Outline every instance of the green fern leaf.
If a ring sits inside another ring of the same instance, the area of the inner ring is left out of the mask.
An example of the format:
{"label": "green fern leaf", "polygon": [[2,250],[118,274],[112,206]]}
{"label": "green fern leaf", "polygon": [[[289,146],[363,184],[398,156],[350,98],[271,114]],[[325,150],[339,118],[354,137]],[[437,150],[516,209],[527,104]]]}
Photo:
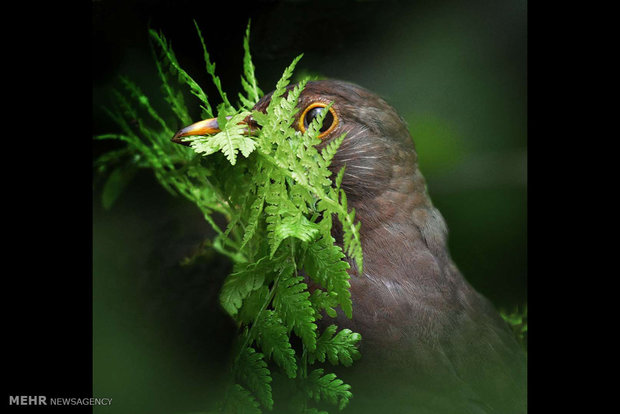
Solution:
{"label": "green fern leaf", "polygon": [[256,146],[254,139],[247,135],[246,126],[239,123],[249,115],[249,112],[242,112],[235,115],[225,124],[220,132],[214,135],[202,137],[188,137],[185,141],[189,142],[191,147],[198,153],[208,155],[218,151],[222,151],[231,164],[235,165],[238,152],[240,151],[244,157],[248,157],[251,152],[253,152]]}
{"label": "green fern leaf", "polygon": [[212,118],[212,109],[209,103],[206,95],[202,89],[179,65],[172,51],[163,34],[159,34],[152,29],[149,29],[150,35],[155,39],[162,49],[165,55],[174,69],[176,70],[180,77],[190,88],[190,92],[198,98],[202,102],[203,116],[206,118]]}
{"label": "green fern leaf", "polygon": [[[268,107],[267,113],[272,113],[273,109],[278,107],[282,96],[286,90],[286,88],[290,82],[290,79],[296,66],[299,61],[303,56],[303,53],[294,58],[291,64],[286,68],[281,77],[277,82],[276,87],[272,95],[272,99],[270,104]],[[268,110],[271,109],[272,111]]]}
{"label": "green fern leaf", "polygon": [[317,327],[315,323],[314,310],[309,299],[310,294],[307,289],[307,285],[303,282],[303,277],[295,274],[292,264],[289,269],[281,274],[280,280],[277,286],[274,298],[274,308],[282,318],[289,331],[293,330],[297,336],[301,338],[303,342],[312,352],[316,347],[316,335]]}
{"label": "green fern leaf", "polygon": [[283,369],[289,378],[296,378],[297,366],[295,355],[288,338],[287,329],[278,315],[273,310],[265,310],[260,315],[256,323],[256,341],[267,358],[273,358],[277,365]]}
{"label": "green fern leaf", "polygon": [[350,392],[351,386],[338,379],[335,374],[331,373],[324,375],[323,369],[316,369],[311,372],[304,384],[304,388],[309,398],[311,398],[317,401],[324,400],[336,405],[337,405],[341,411],[348,403],[352,396],[352,393]]}
{"label": "green fern leaf", "polygon": [[300,212],[292,216],[287,216],[277,223],[274,229],[275,237],[279,240],[284,240],[289,237],[294,237],[304,241],[311,241],[318,232],[318,229]]}
{"label": "green fern leaf", "polygon": [[256,198],[251,204],[246,227],[242,241],[241,248],[245,247],[254,235],[255,234],[259,224],[260,216],[263,211],[266,196],[269,191],[270,181],[269,177],[270,173],[268,169],[262,173],[256,174],[255,180],[260,181],[255,191]]}
{"label": "green fern leaf", "polygon": [[250,263],[242,270],[232,273],[225,279],[220,296],[220,302],[223,308],[231,315],[236,315],[244,300],[251,292],[260,288],[263,286],[266,271],[271,270],[271,265],[265,257],[254,263]]}
{"label": "green fern leaf", "polygon": [[262,90],[258,87],[258,83],[255,74],[255,68],[251,59],[249,43],[250,33],[250,23],[249,21],[247,26],[243,44],[244,52],[243,64],[244,74],[241,78],[242,86],[248,96],[246,97],[241,94],[239,96],[244,106],[248,110],[252,108],[263,94]]}
{"label": "green fern leaf", "polygon": [[[342,143],[345,137],[345,133],[334,139],[325,146],[321,152],[322,161],[321,164],[322,167],[327,168],[330,164],[332,160],[338,149]],[[338,188],[340,187],[340,183],[336,182],[336,187]]]}
{"label": "green fern leaf", "polygon": [[339,363],[347,367],[352,365],[353,361],[361,357],[356,345],[361,339],[361,335],[348,329],[343,329],[336,334],[337,325],[329,325],[318,339],[316,344],[316,348],[314,352],[309,353],[308,360],[311,365],[316,360],[321,362],[325,362],[326,357],[333,366]]}
{"label": "green fern leaf", "polygon": [[183,95],[181,91],[175,90],[171,84],[168,73],[164,69],[165,60],[164,62],[165,52],[159,58],[151,41],[150,44],[151,50],[155,58],[156,68],[162,84],[161,88],[165,96],[164,97],[165,101],[169,104],[172,111],[183,126],[191,123],[191,118],[188,110],[185,104]]}
{"label": "green fern leaf", "polygon": [[334,308],[338,305],[338,297],[337,293],[324,291],[320,289],[317,289],[312,292],[309,299],[315,312],[316,319],[322,319],[321,313],[324,309],[328,316],[334,318],[338,315]]}
{"label": "green fern leaf", "polygon": [[263,358],[263,354],[256,352],[252,347],[246,347],[241,353],[236,374],[237,379],[254,395],[263,406],[271,410],[273,408],[272,389],[270,384],[272,380],[267,364]]}
{"label": "green fern leaf", "polygon": [[334,244],[335,240],[331,237],[322,236],[319,240],[309,243],[304,263],[304,267],[309,276],[329,292],[334,292],[338,297],[338,302],[348,318],[352,318],[352,305],[350,293],[350,285],[349,281],[350,277],[347,271],[350,267],[348,263],[344,260],[345,257],[340,248]]}
{"label": "green fern leaf", "polygon": [[[194,19],[194,24],[196,28],[203,50],[203,54],[206,66],[207,73],[211,75],[212,80],[222,99],[224,104],[225,109],[229,112],[234,111],[233,107],[229,101],[226,93],[222,90],[220,78],[215,74],[215,63],[211,62],[209,53],[208,52],[202,34],[196,21]],[[218,109],[218,113],[220,112]]]}
{"label": "green fern leaf", "polygon": [[267,286],[263,285],[258,289],[251,292],[244,300],[237,317],[238,321],[247,325],[253,323],[263,307],[263,306],[269,297],[269,290]]}

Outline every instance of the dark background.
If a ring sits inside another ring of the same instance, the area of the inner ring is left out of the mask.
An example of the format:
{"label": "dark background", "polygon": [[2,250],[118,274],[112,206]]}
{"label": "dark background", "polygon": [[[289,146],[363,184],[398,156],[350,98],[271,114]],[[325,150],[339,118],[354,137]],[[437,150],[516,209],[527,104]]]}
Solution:
{"label": "dark background", "polygon": [[[227,95],[236,97],[242,68],[242,40],[249,17],[252,21],[250,46],[262,90],[270,91],[286,66],[298,53],[305,53],[296,71],[351,81],[376,92],[392,104],[409,123],[431,197],[448,222],[452,257],[471,284],[501,309],[510,310],[527,302],[527,4],[522,1],[423,2],[371,1],[322,2],[318,1],[260,2],[116,1],[101,0],[92,2],[93,64],[93,134],[119,132],[100,107],[110,105],[110,87],[119,87],[117,76],[124,75],[136,82],[161,112],[166,112],[149,46],[147,27],[162,31],[171,43],[181,66],[204,88],[214,104],[217,95],[204,68],[201,46],[191,19],[198,22]],[[150,172],[139,173],[109,211],[101,207],[101,190],[105,177],[95,176],[93,194],[93,395],[114,398],[113,406],[99,409],[103,412],[189,412],[202,409],[217,391],[217,363],[205,356],[229,345],[226,319],[212,306],[218,294],[212,287],[229,269],[226,261],[213,255],[189,270],[177,265],[209,232],[195,208],[183,199],[173,197],[160,188]],[[93,157],[115,147],[114,143],[93,143]]]}

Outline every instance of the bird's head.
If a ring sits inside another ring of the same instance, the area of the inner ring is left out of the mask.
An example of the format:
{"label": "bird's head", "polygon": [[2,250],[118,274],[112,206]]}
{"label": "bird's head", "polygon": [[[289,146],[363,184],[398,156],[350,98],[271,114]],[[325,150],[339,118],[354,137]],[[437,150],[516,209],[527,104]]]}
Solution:
{"label": "bird's head", "polygon": [[[417,157],[412,139],[409,133],[405,122],[390,105],[377,95],[359,86],[347,82],[332,80],[308,81],[298,100],[299,109],[294,120],[293,127],[303,132],[316,116],[331,103],[330,113],[325,117],[319,138],[322,140],[319,149],[346,132],[346,136],[333,159],[330,168],[336,174],[342,166],[346,166],[342,184],[351,205],[358,210],[363,209],[367,218],[379,214],[383,217],[390,216],[405,208],[405,196],[420,192],[424,198],[425,186],[424,181],[417,169]],[[192,135],[206,135],[219,132],[216,118],[196,123],[180,130],[173,138],[174,142],[182,143],[181,137]],[[269,93],[259,100],[253,109],[264,112],[269,104],[273,93]],[[253,120],[249,116],[245,122],[252,124]],[[295,86],[290,84],[289,90]]]}

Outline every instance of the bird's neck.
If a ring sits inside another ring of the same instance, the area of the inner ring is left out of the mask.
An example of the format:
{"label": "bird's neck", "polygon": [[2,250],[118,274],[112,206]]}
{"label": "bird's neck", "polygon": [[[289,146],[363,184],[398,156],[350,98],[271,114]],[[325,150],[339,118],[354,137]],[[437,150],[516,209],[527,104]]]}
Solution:
{"label": "bird's neck", "polygon": [[[410,257],[413,252],[428,251],[438,261],[448,265],[450,261],[447,245],[447,228],[443,218],[437,209],[433,205],[427,193],[425,180],[415,164],[405,170],[398,166],[393,167],[392,179],[382,192],[378,193],[373,198],[362,200],[351,200],[350,205],[356,209],[356,217],[361,221],[361,239],[365,251],[381,251],[392,256]],[[377,256],[365,254],[365,260],[370,258]]]}
{"label": "bird's neck", "polygon": [[[362,224],[361,229],[362,235],[372,233],[378,229],[393,226],[404,227],[418,227],[421,236],[434,247],[445,248],[446,227],[443,219],[439,213],[434,207],[426,190],[426,180],[416,166],[401,171],[401,167],[395,166],[390,182],[383,191],[379,192],[372,198],[363,200],[351,200],[350,205],[356,209],[357,215]],[[442,240],[433,240],[438,238]]]}

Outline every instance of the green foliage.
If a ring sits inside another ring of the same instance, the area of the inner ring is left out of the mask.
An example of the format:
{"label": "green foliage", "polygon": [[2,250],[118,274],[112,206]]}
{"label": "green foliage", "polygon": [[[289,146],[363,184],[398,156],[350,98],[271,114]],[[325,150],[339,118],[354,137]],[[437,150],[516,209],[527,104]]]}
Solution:
{"label": "green foliage", "polygon": [[313,363],[316,358],[321,362],[325,362],[326,357],[333,366],[339,363],[347,367],[352,365],[353,361],[359,359],[361,356],[356,346],[357,342],[361,339],[361,335],[355,333],[348,329],[344,329],[336,333],[337,325],[330,325],[322,334],[317,341],[315,352],[309,354],[309,362]]}
{"label": "green foliage", "polygon": [[505,311],[500,311],[500,314],[504,320],[508,323],[516,337],[526,350],[527,352],[527,333],[528,329],[527,320],[527,303],[520,309],[518,308],[509,313]]}
{"label": "green foliage", "polygon": [[[204,58],[207,72],[211,75],[212,80],[218,91],[223,101],[223,105],[219,108],[218,107],[218,112],[232,113],[236,111],[234,109],[229,101],[226,94],[222,89],[221,85],[221,81],[218,76],[215,75],[215,63],[211,62],[209,53],[208,52],[202,34],[196,21],[194,20],[195,26],[202,45]],[[249,50],[249,47],[245,50]]]}
{"label": "green foliage", "polygon": [[308,397],[315,399],[316,401],[325,400],[338,405],[339,409],[343,409],[345,407],[353,394],[349,391],[351,387],[336,377],[336,375],[332,373],[324,375],[324,369],[315,369],[308,376],[306,383],[306,390]]}
{"label": "green foliage", "polygon": [[352,316],[352,306],[349,288],[350,288],[348,278],[338,277],[338,275],[345,273],[349,266],[349,264],[343,260],[345,256],[339,246],[335,245],[335,241],[331,235],[327,235],[316,241],[308,246],[308,253],[305,257],[304,266],[311,278],[328,292],[334,295],[332,297],[350,319]]}
{"label": "green foliage", "polygon": [[290,269],[281,278],[276,288],[273,304],[275,310],[282,318],[289,331],[292,329],[297,336],[301,338],[304,345],[311,351],[316,350],[316,336],[317,326],[315,323],[315,311],[309,300],[310,294],[302,276],[298,276],[294,269]]}
{"label": "green foliage", "polygon": [[219,151],[223,153],[232,165],[236,165],[237,155],[240,151],[246,158],[255,148],[256,144],[254,140],[244,134],[244,126],[239,123],[251,113],[247,112],[242,112],[235,115],[229,120],[225,122],[225,126],[223,126],[222,131],[212,136],[207,140],[196,140],[192,141],[191,146],[198,154],[209,155]]}
{"label": "green foliage", "polygon": [[260,347],[268,358],[272,358],[276,364],[280,366],[290,378],[295,378],[297,374],[297,362],[295,356],[295,352],[290,344],[287,332],[287,328],[277,312],[272,310],[263,310],[257,317],[255,322],[252,337]]}
{"label": "green foliage", "polygon": [[263,94],[262,90],[258,86],[254,71],[256,71],[251,59],[249,44],[250,30],[250,23],[248,25],[244,39],[244,56],[243,63],[244,73],[241,78],[242,86],[247,95],[239,94],[239,98],[245,109],[250,110]]}
{"label": "green foliage", "polygon": [[246,385],[247,389],[251,390],[261,404],[268,409],[273,409],[272,389],[270,384],[272,380],[269,370],[262,354],[257,352],[251,347],[247,347],[241,351],[239,362],[236,366],[238,370],[236,375],[240,382]]}
{"label": "green foliage", "polygon": [[263,286],[265,273],[270,270],[269,263],[264,257],[254,263],[251,263],[242,270],[229,275],[223,285],[220,295],[220,301],[223,307],[229,314],[234,316],[242,304],[244,299],[253,291],[258,289]]}
{"label": "green foliage", "polygon": [[[161,47],[164,57],[172,68],[176,72],[179,79],[190,87],[191,93],[197,97],[201,102],[201,106],[203,110],[203,117],[212,117],[212,110],[206,95],[202,89],[179,65],[173,52],[171,47],[166,40],[164,36],[151,29],[149,31],[151,36],[158,44]],[[207,68],[211,70],[210,74],[214,77],[214,67],[209,67],[208,55],[205,51],[205,59],[207,63]],[[173,95],[172,101],[176,100],[176,95]],[[202,37],[199,32],[200,37],[202,42]],[[177,106],[181,106],[179,101]]]}
{"label": "green foliage", "polygon": [[[356,347],[361,337],[347,329],[339,330],[333,324],[323,332],[318,329],[317,320],[336,316],[337,306],[351,319],[353,311],[349,289],[349,260],[361,271],[363,261],[359,229],[354,210],[348,211],[346,196],[340,188],[344,169],[332,180],[329,164],[345,136],[336,138],[320,151],[316,148],[325,111],[302,133],[293,129],[293,120],[298,111],[297,102],[306,84],[306,79],[291,88],[289,83],[301,54],[285,70],[264,113],[252,109],[263,94],[258,85],[249,49],[249,23],[244,41],[242,87],[237,108],[230,102],[216,74],[197,23],[196,28],[203,48],[205,64],[222,101],[216,108],[220,132],[210,136],[184,137],[190,148],[169,142],[175,130],[190,123],[191,119],[181,91],[174,86],[176,82],[187,88],[198,101],[204,117],[213,117],[212,108],[203,90],[180,66],[169,44],[162,34],[150,30],[158,74],[162,83],[162,93],[177,123],[172,127],[152,107],[147,96],[128,79],[120,79],[125,93],[115,92],[119,108],[108,112],[119,125],[121,133],[98,136],[97,139],[117,139],[127,144],[126,148],[105,155],[96,161],[100,171],[112,170],[104,191],[104,204],[111,206],[130,176],[124,172],[150,168],[161,185],[173,194],[183,196],[198,207],[218,235],[204,244],[231,258],[234,264],[233,271],[224,281],[220,294],[220,304],[239,326],[239,344],[232,369],[235,379],[221,405],[221,411],[257,413],[277,405],[272,396],[272,371],[279,370],[295,382],[299,392],[311,400],[332,402],[342,410],[352,396],[350,386],[319,368],[308,373],[308,364],[327,361],[349,367],[360,355]],[[343,228],[343,247],[338,246],[331,234],[333,219],[339,220]],[[224,230],[215,223],[214,214],[223,214],[228,224]],[[250,115],[261,127],[251,131],[245,121]],[[300,349],[293,348],[292,336],[300,338]],[[311,294],[308,289],[309,280],[318,286]],[[305,412],[320,412],[304,403]]]}
{"label": "green foliage", "polygon": [[246,389],[238,384],[234,384],[229,390],[225,399],[223,406],[220,411],[224,413],[251,414],[261,414],[262,412],[259,404],[250,392]]}

